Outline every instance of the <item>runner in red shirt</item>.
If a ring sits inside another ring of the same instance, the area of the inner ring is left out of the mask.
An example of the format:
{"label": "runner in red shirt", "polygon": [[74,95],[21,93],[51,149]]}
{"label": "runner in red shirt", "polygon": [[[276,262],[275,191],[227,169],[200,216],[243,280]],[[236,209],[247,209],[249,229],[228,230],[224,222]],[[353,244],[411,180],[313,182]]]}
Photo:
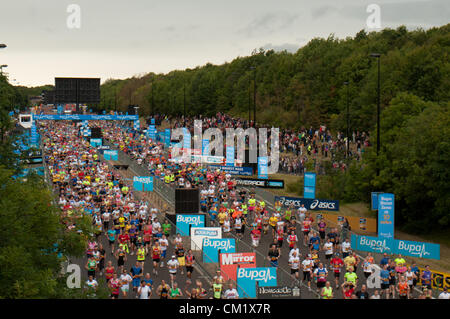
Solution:
{"label": "runner in red shirt", "polygon": [[338,254],[337,252],[331,260],[330,264],[333,270],[335,279],[336,287],[337,289],[339,286],[339,279],[341,271],[341,269],[344,265],[343,261],[342,260],[339,256],[339,252]]}

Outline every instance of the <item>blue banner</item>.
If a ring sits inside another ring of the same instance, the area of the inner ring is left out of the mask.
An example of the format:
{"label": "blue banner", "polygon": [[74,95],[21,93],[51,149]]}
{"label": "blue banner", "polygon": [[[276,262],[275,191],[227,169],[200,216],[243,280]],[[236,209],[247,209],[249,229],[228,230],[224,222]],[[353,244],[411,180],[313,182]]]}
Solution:
{"label": "blue banner", "polygon": [[386,253],[390,254],[414,257],[440,260],[440,245],[436,244],[401,240],[390,238],[385,238],[366,236],[362,236],[351,234],[351,247],[355,250],[379,253]]}
{"label": "blue banner", "polygon": [[177,214],[176,217],[176,228],[177,228],[176,232],[181,234],[179,235],[184,236],[190,236],[190,225],[192,225],[192,227],[205,227],[205,215],[195,214],[197,215],[191,215]]}
{"label": "blue banner", "polygon": [[154,142],[156,141],[156,138],[157,130],[155,125],[150,125],[147,130],[147,134],[150,139]]}
{"label": "blue banner", "polygon": [[371,195],[371,209],[374,210],[378,210],[378,195],[383,193],[379,192],[372,192]]}
{"label": "blue banner", "polygon": [[116,150],[104,150],[103,153],[105,160],[109,160],[118,161],[118,151]]}
{"label": "blue banner", "polygon": [[316,187],[316,173],[309,172],[305,172],[304,175],[304,186],[311,187]]}
{"label": "blue banner", "polygon": [[165,129],[164,143],[166,147],[169,147],[170,145],[171,133],[170,129]]}
{"label": "blue banner", "polygon": [[304,198],[310,199],[314,199],[315,197],[316,177],[316,173],[309,172],[305,172],[304,175],[304,195],[303,193]]}
{"label": "blue banner", "polygon": [[235,160],[235,150],[234,146],[227,146],[226,149],[226,165],[229,166],[234,166]]}
{"label": "blue banner", "polygon": [[277,272],[275,267],[260,267],[256,268],[238,268],[237,275],[237,279],[238,293],[240,298],[256,298],[256,284],[257,282],[259,287],[272,287],[277,286]]}
{"label": "blue banner", "polygon": [[339,200],[317,199],[313,199],[301,198],[281,196],[275,196],[275,201],[279,201],[284,207],[288,207],[293,204],[295,208],[299,208],[303,204],[307,210],[312,210],[335,211],[339,210]]}
{"label": "blue banner", "polygon": [[138,191],[153,191],[153,177],[149,176],[144,176],[138,177],[140,176],[134,176],[133,179],[133,188]]}
{"label": "blue banner", "polygon": [[89,120],[132,120],[134,121],[139,119],[138,115],[95,115],[79,114],[57,115],[50,115],[43,114],[39,115],[33,115],[33,120]]}
{"label": "blue banner", "polygon": [[232,253],[236,252],[236,244],[234,238],[221,238],[223,239],[215,238],[209,238],[207,237],[203,239],[202,249],[203,253],[203,263],[219,263],[219,253]]}
{"label": "blue banner", "polygon": [[202,155],[204,156],[208,156],[209,154],[209,140],[207,139],[202,139]]}
{"label": "blue banner", "polygon": [[314,187],[310,187],[304,186],[304,198],[310,199],[314,199],[315,197],[315,189]]}
{"label": "blue banner", "polygon": [[183,148],[188,149],[192,148],[191,147],[191,135],[188,129],[187,128],[183,128]]}
{"label": "blue banner", "polygon": [[268,179],[268,157],[266,156],[262,157],[258,157],[258,178],[261,179]]}
{"label": "blue banner", "polygon": [[33,122],[31,128],[31,145],[36,145],[38,143],[38,139],[37,128],[34,121]]}
{"label": "blue banner", "polygon": [[139,131],[140,129],[140,122],[139,120],[135,120],[133,123],[133,126],[134,130]]}
{"label": "blue banner", "polygon": [[394,194],[386,193],[382,193],[378,195],[378,236],[386,238],[394,238],[394,214],[395,210],[394,209],[395,199]]}
{"label": "blue banner", "polygon": [[253,171],[252,167],[241,167],[231,166],[213,165],[209,165],[209,168],[214,169],[219,169],[224,172],[228,173],[231,175],[240,175],[251,176],[253,175]]}
{"label": "blue banner", "polygon": [[352,234],[351,237],[351,245],[352,249],[362,251],[380,253],[385,253],[392,254],[394,253],[393,248],[392,239],[383,238],[368,236],[360,236]]}
{"label": "blue banner", "polygon": [[408,256],[421,258],[434,259],[440,260],[440,245],[436,244],[429,243],[400,240],[394,239],[394,250],[396,254],[401,254],[404,256]]}
{"label": "blue banner", "polygon": [[102,140],[101,138],[97,139],[91,138],[90,141],[90,145],[95,148],[99,146],[102,146]]}

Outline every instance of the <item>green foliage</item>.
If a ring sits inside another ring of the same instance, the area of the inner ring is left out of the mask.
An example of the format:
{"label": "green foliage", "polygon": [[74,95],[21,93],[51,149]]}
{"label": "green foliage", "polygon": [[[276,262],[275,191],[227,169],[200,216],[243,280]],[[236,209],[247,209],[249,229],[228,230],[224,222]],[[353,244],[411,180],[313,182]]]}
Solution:
{"label": "green foliage", "polygon": [[[60,221],[58,208],[51,205],[52,195],[40,178],[35,175],[29,176],[26,181],[17,180],[12,178],[12,171],[0,167],[0,293],[0,298],[56,298],[63,293],[60,289],[68,289],[57,283],[62,261],[58,256],[57,252],[61,253],[65,256],[81,256],[86,246],[86,239],[77,233],[78,228],[69,231]],[[52,252],[54,243],[58,244],[58,251]]]}
{"label": "green foliage", "polygon": [[[450,89],[448,51],[450,40],[450,24],[437,28],[409,31],[404,27],[368,33],[361,31],[352,38],[338,39],[331,35],[327,39],[315,38],[295,53],[255,50],[251,56],[237,58],[230,62],[219,65],[207,64],[203,66],[164,74],[149,74],[124,80],[108,80],[102,86],[101,109],[113,110],[117,101],[117,110],[125,112],[128,104],[138,104],[142,115],[149,115],[153,98],[155,112],[178,116],[183,113],[185,90],[187,115],[201,114],[208,116],[220,111],[247,118],[249,105],[253,108],[253,81],[256,77],[257,122],[280,127],[297,128],[304,126],[326,124],[336,130],[346,129],[347,90],[343,82],[349,80],[350,124],[352,129],[367,131],[373,129],[376,117],[377,83],[377,61],[369,56],[371,52],[381,53],[381,108],[385,109],[399,92],[411,93],[424,100],[437,102],[448,101]],[[257,70],[250,69],[253,65]]]}
{"label": "green foliage", "polygon": [[[346,202],[364,201],[368,203],[370,191],[379,191],[395,193],[396,199],[396,225],[406,231],[418,233],[426,233],[432,230],[444,230],[450,227],[450,175],[448,167],[450,167],[450,103],[446,102],[441,104],[426,102],[414,95],[403,93],[399,93],[381,115],[381,149],[378,159],[374,148],[370,148],[362,163],[352,163],[345,173],[331,169],[326,176],[321,176],[318,183],[319,195],[330,198],[338,198]],[[381,172],[377,175],[377,166]]]}

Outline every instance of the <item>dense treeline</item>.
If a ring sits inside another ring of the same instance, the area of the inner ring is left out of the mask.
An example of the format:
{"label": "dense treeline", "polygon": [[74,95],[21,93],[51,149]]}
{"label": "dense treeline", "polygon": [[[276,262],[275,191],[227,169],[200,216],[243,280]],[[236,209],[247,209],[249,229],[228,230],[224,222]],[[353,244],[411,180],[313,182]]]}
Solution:
{"label": "dense treeline", "polygon": [[316,38],[294,53],[259,50],[247,57],[238,57],[231,62],[218,66],[210,64],[192,69],[161,74],[149,74],[124,80],[108,80],[103,84],[101,109],[125,111],[128,104],[138,104],[142,115],[148,115],[152,112],[179,115],[183,113],[183,100],[186,93],[187,115],[212,115],[219,111],[248,119],[249,102],[253,109],[253,79],[256,78],[257,122],[281,127],[296,128],[327,124],[334,132],[346,130],[347,87],[343,83],[349,81],[348,92],[351,130],[368,131],[371,136],[371,145],[376,145],[376,113],[378,68],[376,58],[369,57],[371,53],[380,53],[381,93],[381,151],[377,159],[375,147],[369,148],[360,162],[348,163],[349,168],[344,172],[332,169],[329,161],[326,175],[319,178],[318,197],[333,198],[349,202],[361,201],[369,202],[371,191],[393,192],[396,196],[396,226],[413,233],[448,228],[450,224],[449,147],[450,133],[449,116],[450,68],[449,59],[450,37],[450,24],[437,28],[409,31],[404,27],[368,33],[361,31],[354,36],[342,40],[331,36],[326,39]]}
{"label": "dense treeline", "polygon": [[253,105],[253,79],[256,78],[257,122],[292,128],[311,125],[328,124],[333,130],[341,130],[345,128],[347,92],[344,82],[349,80],[349,97],[352,129],[364,130],[373,128],[376,114],[377,60],[370,57],[370,53],[376,52],[381,54],[381,104],[384,109],[399,92],[408,92],[428,101],[447,101],[449,97],[449,75],[448,50],[450,24],[439,28],[409,31],[404,27],[369,33],[361,30],[354,38],[336,39],[333,35],[326,39],[318,38],[312,40],[294,54],[260,50],[247,57],[238,57],[231,62],[220,65],[207,64],[201,67],[162,74],[149,73],[144,76],[121,80],[107,80],[102,86],[101,109],[126,111],[127,104],[139,105],[141,114],[148,115],[152,109],[156,112],[175,115],[183,113],[184,91],[186,96],[186,108],[189,115],[212,115],[219,111],[248,118],[248,104]]}

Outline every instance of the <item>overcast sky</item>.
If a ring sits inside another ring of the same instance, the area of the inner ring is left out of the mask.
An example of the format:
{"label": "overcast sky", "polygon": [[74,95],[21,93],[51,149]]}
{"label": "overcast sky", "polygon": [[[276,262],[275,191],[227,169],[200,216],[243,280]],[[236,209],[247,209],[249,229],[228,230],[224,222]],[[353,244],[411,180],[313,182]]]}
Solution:
{"label": "overcast sky", "polygon": [[[370,14],[366,12],[368,4],[377,4],[381,10],[381,28],[405,25],[409,28],[441,26],[450,22],[450,0],[261,0],[53,0],[0,0],[0,43],[5,43],[9,47],[0,50],[0,63],[9,65],[3,70],[9,73],[10,81],[17,80],[13,84],[32,86],[54,83],[54,77],[100,77],[103,83],[108,78],[125,78],[150,72],[165,73],[175,69],[193,68],[207,63],[220,64],[230,61],[237,57],[250,55],[253,49],[262,47],[294,52],[314,37],[328,37],[331,33],[340,38],[354,35],[362,29],[370,31],[365,23]],[[70,4],[78,4],[81,10],[81,28],[68,28],[67,21],[71,13],[66,11]]]}

